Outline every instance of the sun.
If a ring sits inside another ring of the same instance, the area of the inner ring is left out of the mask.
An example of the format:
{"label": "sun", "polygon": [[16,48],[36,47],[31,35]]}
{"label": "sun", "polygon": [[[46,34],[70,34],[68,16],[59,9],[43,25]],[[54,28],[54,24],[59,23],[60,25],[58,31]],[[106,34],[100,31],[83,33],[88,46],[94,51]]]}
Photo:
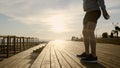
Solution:
{"label": "sun", "polygon": [[56,15],[54,16],[53,16],[50,18],[51,28],[52,31],[57,33],[61,33],[65,31],[65,21],[64,16],[60,15]]}
{"label": "sun", "polygon": [[64,26],[63,25],[59,23],[55,23],[54,27],[53,25],[52,27],[52,31],[55,32],[60,33],[64,31]]}

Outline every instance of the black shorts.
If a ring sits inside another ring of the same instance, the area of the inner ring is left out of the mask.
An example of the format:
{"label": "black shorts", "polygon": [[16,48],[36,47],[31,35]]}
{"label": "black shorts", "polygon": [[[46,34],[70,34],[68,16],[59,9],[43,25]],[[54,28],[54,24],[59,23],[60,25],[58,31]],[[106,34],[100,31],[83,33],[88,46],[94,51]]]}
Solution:
{"label": "black shorts", "polygon": [[86,13],[84,17],[83,24],[88,24],[86,23],[90,21],[91,22],[96,22],[97,24],[97,21],[101,15],[101,11],[99,10],[96,10],[87,12]]}

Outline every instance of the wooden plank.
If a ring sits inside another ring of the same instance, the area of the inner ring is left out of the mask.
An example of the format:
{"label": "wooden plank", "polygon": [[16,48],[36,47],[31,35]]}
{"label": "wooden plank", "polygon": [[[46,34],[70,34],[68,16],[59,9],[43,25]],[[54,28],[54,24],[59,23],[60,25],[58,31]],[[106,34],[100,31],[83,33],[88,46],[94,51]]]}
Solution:
{"label": "wooden plank", "polygon": [[51,56],[50,58],[51,54],[51,45],[48,44],[47,46],[49,46],[47,49],[44,59],[41,65],[41,68],[50,68],[51,66],[51,58],[50,60]]}
{"label": "wooden plank", "polygon": [[[33,59],[29,59],[29,56],[30,58],[32,51],[33,53],[33,50],[38,48],[42,46],[41,45],[37,45],[39,46],[36,46],[27,50],[17,54],[7,59],[5,59],[5,60],[0,62],[0,68],[11,68],[9,67],[15,68],[21,66],[21,68],[23,68],[22,65],[29,65],[31,64],[29,62]],[[27,66],[27,67],[28,67],[29,66]]]}
{"label": "wooden plank", "polygon": [[119,45],[107,44],[97,44],[97,52],[99,49],[99,52],[104,52],[108,54],[109,54],[120,57],[120,51],[119,53],[120,46]]}
{"label": "wooden plank", "polygon": [[[102,54],[100,54],[99,58],[99,62],[106,66],[106,67],[111,68],[116,68],[120,66],[119,62],[116,62],[116,59],[112,58],[113,57],[108,57]],[[113,60],[112,61],[112,59],[113,59]]]}
{"label": "wooden plank", "polygon": [[56,54],[54,48],[53,44],[51,47],[51,68],[61,68],[60,63]]}
{"label": "wooden plank", "polygon": [[[76,57],[76,53],[75,55],[74,51],[67,51],[66,53],[70,56],[72,56],[70,57],[74,59],[74,61],[76,61],[80,66],[81,64],[81,68],[105,68],[105,66],[100,63],[94,63],[96,64],[92,63],[86,63],[82,62],[80,58]],[[77,59],[76,60],[76,58],[77,58]],[[78,62],[78,60],[79,60],[79,61]]]}
{"label": "wooden plank", "polygon": [[[24,51],[24,53],[15,55],[13,59],[13,57],[9,57],[12,59],[6,59],[7,62],[3,61],[2,60],[2,64],[0,61],[0,68],[8,68],[12,66],[12,68],[18,68],[16,67],[23,68],[30,68],[28,67],[35,68],[107,68],[105,67],[110,68],[119,68],[120,66],[120,54],[119,50],[120,46],[111,44],[105,44],[97,43],[97,51],[98,61],[100,61],[96,64],[86,63],[81,62],[79,57],[78,59],[76,56],[76,54],[82,54],[80,53],[84,52],[84,46],[83,42],[76,42],[66,41],[63,43],[58,43],[53,41],[51,42],[45,47],[41,53],[36,59],[35,61],[30,59],[31,54],[27,54],[27,53],[31,53],[29,52],[31,51],[27,52]],[[31,65],[32,63],[32,67]],[[33,62],[34,61],[34,64]],[[8,66],[5,66],[6,65]]]}
{"label": "wooden plank", "polygon": [[104,64],[105,66],[111,68],[109,67],[113,68],[114,67],[115,68],[120,67],[120,60],[119,62],[120,58],[120,54],[119,50],[120,46],[111,44],[104,44],[98,43],[97,46],[97,54],[99,58],[100,63]]}
{"label": "wooden plank", "polygon": [[[91,67],[92,66],[92,67],[99,66],[99,67],[114,67],[117,68],[117,67],[120,67],[120,64],[119,63],[120,63],[120,61],[117,61],[117,60],[120,60],[120,57],[119,58],[120,54],[118,53],[119,51],[118,51],[120,47],[120,46],[117,46],[112,44],[99,44],[99,43],[97,44],[97,54],[99,59],[98,60],[99,61],[98,64],[95,65],[92,65],[92,64],[88,64],[86,66],[88,66]],[[73,53],[75,55],[77,53],[78,48],[73,47],[71,45],[70,48],[66,48],[66,50],[70,50],[68,52],[71,51],[71,53]],[[73,48],[71,49],[71,47]],[[76,49],[75,51],[74,49]],[[82,47],[81,47],[82,48]],[[73,52],[74,52],[74,53]],[[114,63],[113,63],[114,62]]]}
{"label": "wooden plank", "polygon": [[44,61],[46,54],[48,51],[49,46],[47,44],[46,46],[40,54],[36,59],[32,65],[31,68],[41,68],[42,64],[43,60]]}
{"label": "wooden plank", "polygon": [[75,44],[75,41],[73,46],[72,42],[69,42],[69,43],[65,49],[66,51],[67,49],[70,53],[73,52],[72,54],[75,56],[78,54],[80,54],[84,52],[84,48],[83,43],[79,42],[76,42]]}
{"label": "wooden plank", "polygon": [[65,57],[63,57],[59,51],[55,48],[55,53],[57,57],[60,64],[60,67],[63,68],[72,68],[70,64],[66,61]]}
{"label": "wooden plank", "polygon": [[85,67],[85,66],[81,64],[80,58],[79,58],[75,55],[80,54],[83,52],[83,47],[80,45],[81,43],[80,44],[76,43],[73,44],[75,45],[71,44],[73,45],[69,44],[68,43],[67,48],[64,48],[63,52],[64,50],[64,54],[65,52],[67,56],[68,55],[74,62],[77,62],[75,63],[81,67],[81,68],[84,67]]}
{"label": "wooden plank", "polygon": [[[79,46],[79,45],[76,46],[75,44],[74,45],[70,45],[67,48],[65,48],[65,50],[66,52],[65,53],[67,53],[70,57],[74,59],[74,61],[75,61],[81,65],[83,68],[105,68],[105,66],[103,66],[102,64],[98,63],[97,64],[91,64],[91,63],[84,63],[80,61],[80,58],[78,58],[76,59],[76,54],[80,53],[79,51],[82,51],[81,53],[83,52],[82,50],[83,50],[83,46]],[[81,44],[81,45],[83,45]],[[78,47],[77,47],[78,46]],[[79,49],[80,48],[80,49]]]}
{"label": "wooden plank", "polygon": [[58,48],[58,50],[68,63],[72,68],[81,68],[81,64],[80,66],[76,61],[73,60],[75,59],[73,59],[65,53],[66,52],[62,50],[64,49],[60,50]]}

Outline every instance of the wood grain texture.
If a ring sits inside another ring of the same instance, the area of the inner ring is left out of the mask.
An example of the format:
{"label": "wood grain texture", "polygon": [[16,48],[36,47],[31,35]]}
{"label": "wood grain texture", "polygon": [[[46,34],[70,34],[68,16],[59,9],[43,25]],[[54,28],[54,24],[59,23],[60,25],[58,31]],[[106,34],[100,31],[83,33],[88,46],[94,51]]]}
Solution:
{"label": "wood grain texture", "polygon": [[[84,52],[84,46],[83,42],[64,41],[60,42],[52,41],[47,44],[47,45],[35,60],[36,61],[30,61],[32,60],[30,59],[29,59],[31,54],[29,53],[31,53],[33,49],[37,49],[40,46],[34,47],[23,52],[16,55],[5,60],[1,62],[0,63],[0,68],[19,68],[17,67],[22,68],[119,68],[120,66],[120,54],[119,49],[120,51],[120,46],[118,45],[109,44],[97,43],[97,49],[98,63],[92,64],[94,63],[85,63],[80,61],[81,59],[75,56],[78,54],[82,54],[80,53]],[[30,64],[32,62],[31,66]]]}
{"label": "wood grain texture", "polygon": [[17,54],[11,57],[0,62],[0,68],[19,68],[17,67],[22,68],[28,68],[32,63],[34,59],[33,60],[34,55],[32,55],[33,50],[34,50],[42,46],[43,45],[45,44],[41,44],[41,45],[36,46],[27,50]]}

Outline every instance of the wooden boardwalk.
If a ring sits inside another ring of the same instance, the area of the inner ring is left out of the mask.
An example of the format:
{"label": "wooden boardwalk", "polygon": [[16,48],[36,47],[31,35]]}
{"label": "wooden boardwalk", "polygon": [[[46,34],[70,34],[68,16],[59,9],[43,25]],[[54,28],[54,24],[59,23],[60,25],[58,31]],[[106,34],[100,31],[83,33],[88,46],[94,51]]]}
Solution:
{"label": "wooden boardwalk", "polygon": [[119,68],[120,66],[120,45],[107,44],[97,43],[97,51],[98,59],[98,63],[84,63],[80,61],[80,58],[76,57],[76,54],[80,54],[85,51],[84,50],[83,42],[64,41],[52,41],[47,44],[47,45],[43,50],[36,58],[32,59],[30,59],[31,54],[32,55],[35,56],[32,53],[33,50],[39,47],[40,47],[40,45],[27,50],[14,56],[2,61],[1,63],[0,61],[0,68]]}

